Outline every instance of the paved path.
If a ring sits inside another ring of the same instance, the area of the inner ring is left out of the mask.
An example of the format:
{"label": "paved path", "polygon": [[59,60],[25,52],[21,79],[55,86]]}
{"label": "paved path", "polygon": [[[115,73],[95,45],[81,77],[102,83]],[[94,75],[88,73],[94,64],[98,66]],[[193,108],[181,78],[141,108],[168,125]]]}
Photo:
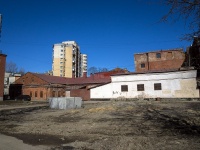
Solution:
{"label": "paved path", "polygon": [[40,107],[44,107],[48,106],[47,102],[46,104],[37,104],[27,105],[13,106],[0,107],[0,111],[7,110],[19,109],[28,108]]}
{"label": "paved path", "polygon": [[34,146],[23,143],[23,141],[13,137],[4,135],[2,134],[0,134],[0,150],[47,150],[49,149],[45,146]]}

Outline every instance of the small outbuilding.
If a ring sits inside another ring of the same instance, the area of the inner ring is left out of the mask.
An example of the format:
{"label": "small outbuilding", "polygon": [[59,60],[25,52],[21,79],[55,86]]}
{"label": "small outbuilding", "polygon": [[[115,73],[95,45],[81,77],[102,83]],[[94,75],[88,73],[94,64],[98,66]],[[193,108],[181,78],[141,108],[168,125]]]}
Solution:
{"label": "small outbuilding", "polygon": [[198,98],[200,97],[199,88],[197,84],[197,71],[195,70],[165,70],[161,71],[152,71],[136,73],[136,72],[131,73],[117,74],[111,76],[111,83],[106,84],[102,86],[96,87],[90,89],[90,94],[91,99],[105,99],[128,98]]}

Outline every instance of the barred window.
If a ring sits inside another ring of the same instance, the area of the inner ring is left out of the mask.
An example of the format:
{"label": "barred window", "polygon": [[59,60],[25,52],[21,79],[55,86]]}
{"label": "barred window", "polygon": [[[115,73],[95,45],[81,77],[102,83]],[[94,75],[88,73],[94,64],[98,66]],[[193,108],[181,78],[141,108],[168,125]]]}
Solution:
{"label": "barred window", "polygon": [[121,85],[121,92],[127,92],[128,90],[128,85]]}
{"label": "barred window", "polygon": [[137,91],[144,91],[144,84],[137,84]]}
{"label": "barred window", "polygon": [[162,90],[162,88],[161,83],[154,83],[154,90]]}

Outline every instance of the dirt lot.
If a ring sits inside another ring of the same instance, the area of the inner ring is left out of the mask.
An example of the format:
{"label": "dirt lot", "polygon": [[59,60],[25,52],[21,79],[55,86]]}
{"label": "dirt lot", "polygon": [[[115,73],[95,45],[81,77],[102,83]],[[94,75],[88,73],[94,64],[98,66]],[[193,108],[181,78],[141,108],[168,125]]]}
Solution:
{"label": "dirt lot", "polygon": [[43,145],[47,146],[49,150],[58,150],[60,149],[65,150],[69,149],[74,150],[124,150],[156,150],[154,149],[165,150],[189,150],[187,149],[195,150],[200,149],[200,101],[180,101],[182,102],[175,101],[171,102],[157,101],[105,101],[107,102],[84,103],[84,108],[67,110],[54,110],[47,108],[43,108],[38,110],[34,110],[26,112],[22,111],[15,113],[0,114],[0,132],[6,135],[10,135],[19,139],[23,140],[24,143],[32,145]]}

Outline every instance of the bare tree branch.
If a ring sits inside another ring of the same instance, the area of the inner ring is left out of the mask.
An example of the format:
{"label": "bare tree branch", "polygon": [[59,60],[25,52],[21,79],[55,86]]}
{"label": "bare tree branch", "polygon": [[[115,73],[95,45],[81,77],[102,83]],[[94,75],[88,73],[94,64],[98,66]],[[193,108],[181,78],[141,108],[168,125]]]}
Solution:
{"label": "bare tree branch", "polygon": [[6,72],[12,73],[16,73],[18,69],[16,64],[14,62],[10,61],[11,62],[6,63]]}
{"label": "bare tree branch", "polygon": [[193,38],[193,36],[199,36],[200,32],[200,0],[165,0],[165,4],[168,6],[170,6],[168,13],[161,18],[161,21],[167,21],[169,17],[173,17],[174,19],[172,20],[176,21],[180,19],[182,17],[188,24],[189,29],[192,30],[191,33],[186,34],[180,39],[185,40],[192,40]]}
{"label": "bare tree branch", "polygon": [[26,73],[24,69],[25,68],[22,68],[18,69],[17,65],[15,65],[17,64],[11,61],[10,62],[6,62],[6,72],[11,73],[19,73],[23,75]]}

